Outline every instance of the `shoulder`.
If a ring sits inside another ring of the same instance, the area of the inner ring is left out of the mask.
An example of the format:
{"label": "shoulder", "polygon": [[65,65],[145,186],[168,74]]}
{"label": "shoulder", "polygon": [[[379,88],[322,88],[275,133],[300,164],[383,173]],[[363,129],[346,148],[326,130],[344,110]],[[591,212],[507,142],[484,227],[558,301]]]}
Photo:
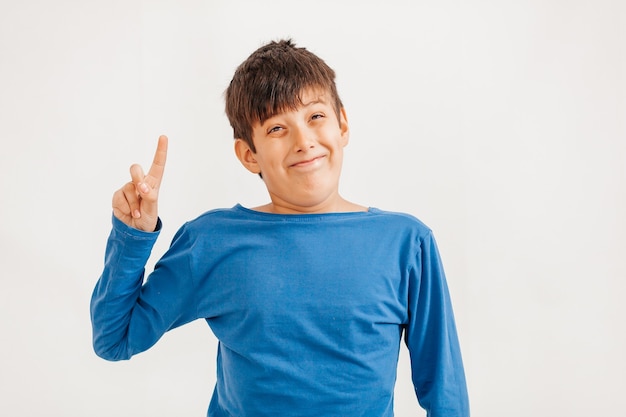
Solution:
{"label": "shoulder", "polygon": [[230,208],[218,208],[209,210],[186,222],[180,227],[178,233],[199,234],[210,234],[213,232],[231,228],[236,224],[244,221],[245,213],[238,209],[238,205]]}
{"label": "shoulder", "polygon": [[187,223],[197,223],[210,222],[218,220],[222,220],[233,219],[241,218],[244,213],[239,207],[239,204],[230,208],[218,208],[206,211],[194,219],[191,220]]}
{"label": "shoulder", "polygon": [[373,219],[380,222],[390,227],[394,226],[403,228],[415,232],[418,236],[423,236],[432,234],[431,228],[418,218],[411,214],[403,212],[382,210],[380,209],[371,207],[368,211]]}

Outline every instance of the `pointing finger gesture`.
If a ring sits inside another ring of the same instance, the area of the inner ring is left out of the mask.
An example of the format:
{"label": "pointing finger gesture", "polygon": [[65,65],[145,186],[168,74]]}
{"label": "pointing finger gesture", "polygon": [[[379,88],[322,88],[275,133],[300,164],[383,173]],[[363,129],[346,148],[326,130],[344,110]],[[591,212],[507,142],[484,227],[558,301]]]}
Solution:
{"label": "pointing finger gesture", "polygon": [[133,164],[130,168],[131,182],[126,183],[125,185],[114,193],[112,201],[113,211],[114,216],[126,224],[137,229],[145,231],[154,231],[156,227],[158,219],[158,195],[164,171],[166,161],[168,140],[166,136],[160,136],[152,164],[146,176],[139,164]]}

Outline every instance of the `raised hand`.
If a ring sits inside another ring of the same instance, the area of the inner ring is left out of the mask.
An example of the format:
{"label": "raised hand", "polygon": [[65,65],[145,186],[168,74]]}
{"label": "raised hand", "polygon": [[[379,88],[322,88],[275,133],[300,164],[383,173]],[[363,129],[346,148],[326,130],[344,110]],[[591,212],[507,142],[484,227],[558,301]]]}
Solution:
{"label": "raised hand", "polygon": [[143,231],[154,232],[158,219],[158,194],[166,162],[168,140],[167,136],[160,136],[152,164],[147,175],[145,175],[140,165],[134,163],[130,168],[131,181],[115,192],[112,199],[113,215],[127,225]]}

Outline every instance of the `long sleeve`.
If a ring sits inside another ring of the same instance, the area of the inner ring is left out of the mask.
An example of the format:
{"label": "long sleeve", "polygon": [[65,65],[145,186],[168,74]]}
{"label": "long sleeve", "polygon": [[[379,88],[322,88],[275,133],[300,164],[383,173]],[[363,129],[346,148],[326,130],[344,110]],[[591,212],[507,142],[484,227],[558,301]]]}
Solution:
{"label": "long sleeve", "polygon": [[[133,355],[149,348],[168,330],[195,318],[189,311],[190,301],[193,297],[193,286],[189,284],[188,263],[185,259],[185,251],[165,257],[157,263],[153,272],[144,285],[144,268],[159,233],[143,232],[129,227],[113,216],[113,227],[107,242],[104,269],[93,291],[90,310],[93,334],[93,346],[97,355],[108,360],[119,360],[128,359]],[[180,233],[171,246],[184,246]],[[170,248],[170,252],[176,252]]]}
{"label": "long sleeve", "polygon": [[412,378],[419,404],[427,411],[429,417],[466,417],[470,416],[467,388],[458,337],[449,293],[443,268],[434,237],[430,233],[420,239],[416,265],[409,278],[409,322],[406,329],[405,340],[411,356]]}

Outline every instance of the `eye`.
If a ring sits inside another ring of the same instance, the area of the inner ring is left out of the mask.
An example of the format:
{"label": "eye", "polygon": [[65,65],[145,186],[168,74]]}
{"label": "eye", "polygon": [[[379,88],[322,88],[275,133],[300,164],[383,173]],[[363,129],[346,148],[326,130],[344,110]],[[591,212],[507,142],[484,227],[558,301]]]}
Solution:
{"label": "eye", "polygon": [[316,113],[312,115],[311,119],[314,120],[320,119],[325,117],[324,114],[320,113]]}
{"label": "eye", "polygon": [[267,133],[269,134],[278,132],[283,128],[280,126],[272,126],[272,127],[268,129]]}

